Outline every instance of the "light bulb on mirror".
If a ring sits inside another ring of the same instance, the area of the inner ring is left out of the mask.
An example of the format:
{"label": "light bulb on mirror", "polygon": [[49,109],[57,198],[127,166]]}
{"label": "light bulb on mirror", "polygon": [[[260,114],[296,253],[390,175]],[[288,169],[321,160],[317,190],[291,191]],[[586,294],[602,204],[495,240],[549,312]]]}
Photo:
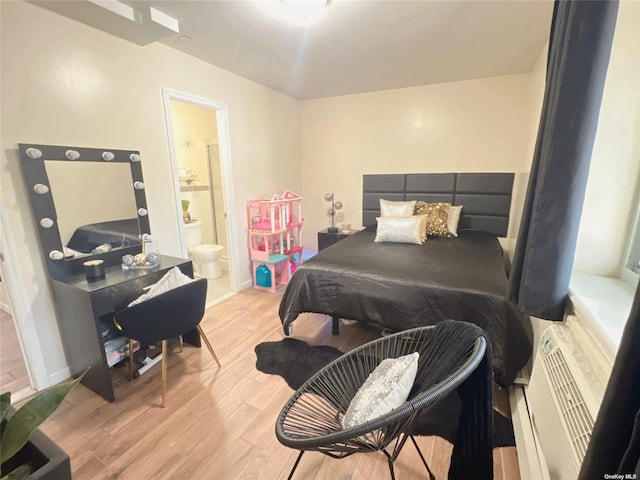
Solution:
{"label": "light bulb on mirror", "polygon": [[58,250],[53,250],[49,252],[49,258],[53,260],[62,260],[64,257],[64,253]]}
{"label": "light bulb on mirror", "polygon": [[54,225],[54,221],[51,218],[45,217],[46,218],[42,218],[39,223],[44,228],[50,228]]}
{"label": "light bulb on mirror", "polygon": [[33,159],[36,159],[42,157],[42,151],[39,149],[31,147],[26,150],[26,152],[27,156]]}
{"label": "light bulb on mirror", "polygon": [[49,192],[49,188],[47,185],[41,184],[36,184],[35,186],[34,184],[33,190],[40,195],[45,194]]}

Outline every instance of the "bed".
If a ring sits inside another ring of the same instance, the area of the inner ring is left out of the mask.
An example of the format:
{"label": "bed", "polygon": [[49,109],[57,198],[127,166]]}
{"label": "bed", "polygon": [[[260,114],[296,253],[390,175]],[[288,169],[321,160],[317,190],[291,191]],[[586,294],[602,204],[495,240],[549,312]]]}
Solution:
{"label": "bed", "polygon": [[105,244],[110,244],[113,248],[117,248],[135,245],[141,243],[139,226],[137,218],[119,220],[94,223],[81,226],[76,229],[67,244],[68,248],[80,253],[91,253],[97,246]]}
{"label": "bed", "polygon": [[[300,313],[311,312],[376,324],[397,331],[436,323],[450,318],[468,321],[482,327],[492,340],[495,382],[502,386],[510,386],[531,355],[531,328],[528,318],[506,299],[507,277],[503,252],[498,239],[507,233],[513,174],[419,174],[365,175],[363,179],[363,224],[367,227],[319,253],[298,267],[284,292],[279,311],[285,333],[291,335],[294,320]],[[455,205],[463,205],[458,237],[446,239],[431,238],[422,245],[374,242],[380,197],[389,200],[423,200],[429,202],[449,202]]]}

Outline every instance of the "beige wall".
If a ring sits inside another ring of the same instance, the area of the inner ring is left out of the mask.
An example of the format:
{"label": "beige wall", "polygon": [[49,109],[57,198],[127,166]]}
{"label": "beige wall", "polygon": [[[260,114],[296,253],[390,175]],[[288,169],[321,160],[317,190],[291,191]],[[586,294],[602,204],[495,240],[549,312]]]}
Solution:
{"label": "beige wall", "polygon": [[544,98],[546,68],[548,48],[548,43],[542,50],[529,77],[529,89],[527,95],[528,102],[527,109],[528,125],[524,125],[528,132],[526,145],[524,149],[520,164],[516,170],[516,175],[514,181],[513,197],[508,238],[508,250],[512,253],[515,248],[522,215],[522,208],[524,204],[535,147],[539,125],[541,111]]}
{"label": "beige wall", "polygon": [[631,216],[636,210],[640,171],[640,1],[622,0],[619,5],[618,16],[592,157],[588,183],[575,257],[574,270],[592,274],[617,277],[627,246],[631,224]]}
{"label": "beige wall", "polygon": [[324,192],[332,192],[344,204],[343,217],[338,222],[361,226],[362,188],[362,174],[367,173],[493,172],[521,172],[526,162],[530,162],[532,111],[530,96],[532,91],[539,92],[538,77],[524,74],[417,87],[306,101],[301,103],[302,141],[302,178],[305,219],[305,248],[317,249],[315,232],[329,225],[330,219],[326,214],[329,205],[323,199]]}
{"label": "beige wall", "polygon": [[25,2],[1,2],[1,92],[0,121],[2,156],[0,165],[2,197],[10,227],[9,235],[22,262],[25,293],[31,304],[50,378],[57,379],[67,370],[45,270],[16,149],[19,142],[28,142],[140,150],[152,231],[164,254],[180,254],[177,201],[174,197],[162,95],[163,87],[226,103],[228,107],[235,208],[238,216],[242,282],[250,281],[247,249],[243,247],[246,237],[245,200],[288,189],[301,191],[299,148],[299,106],[295,100],[159,44],[142,47],[114,37]]}

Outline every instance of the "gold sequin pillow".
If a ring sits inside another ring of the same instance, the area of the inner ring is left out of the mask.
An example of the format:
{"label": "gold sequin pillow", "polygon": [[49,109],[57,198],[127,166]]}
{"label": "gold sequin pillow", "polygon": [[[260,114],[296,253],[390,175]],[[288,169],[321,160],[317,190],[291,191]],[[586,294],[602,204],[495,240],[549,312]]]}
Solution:
{"label": "gold sequin pillow", "polygon": [[414,214],[416,215],[425,216],[425,235],[430,236],[449,238],[451,235],[448,225],[448,215],[451,204],[449,203],[427,203],[423,201],[418,201],[416,204]]}

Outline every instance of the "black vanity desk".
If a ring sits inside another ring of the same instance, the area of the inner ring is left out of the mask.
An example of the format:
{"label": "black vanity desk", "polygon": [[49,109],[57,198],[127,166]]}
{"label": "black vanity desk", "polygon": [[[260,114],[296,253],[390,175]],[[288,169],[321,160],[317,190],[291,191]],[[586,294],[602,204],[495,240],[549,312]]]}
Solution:
{"label": "black vanity desk", "polygon": [[[88,282],[84,273],[51,280],[59,318],[59,323],[66,354],[73,377],[77,377],[90,367],[82,382],[86,386],[112,403],[115,397],[99,324],[100,317],[105,317],[106,322],[111,322],[113,312],[126,307],[128,303],[144,293],[143,288],[156,282],[168,271],[176,265],[185,274],[193,278],[193,269],[191,260],[161,255],[161,260],[158,266],[148,269],[123,269],[121,265],[105,267],[105,279]],[[196,346],[200,347],[200,338],[196,330],[184,336],[185,341]]]}

